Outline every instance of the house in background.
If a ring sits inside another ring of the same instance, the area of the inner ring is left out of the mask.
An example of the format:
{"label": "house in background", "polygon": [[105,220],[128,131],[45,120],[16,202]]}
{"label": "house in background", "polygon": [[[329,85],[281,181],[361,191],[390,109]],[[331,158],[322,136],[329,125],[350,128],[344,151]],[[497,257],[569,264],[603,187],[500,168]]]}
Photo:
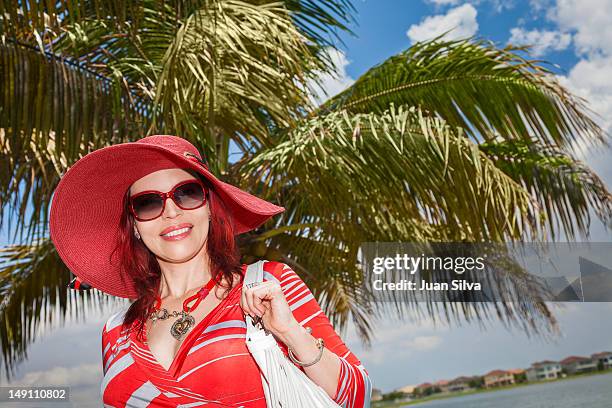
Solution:
{"label": "house in background", "polygon": [[470,382],[475,378],[473,377],[461,376],[449,381],[448,386],[448,392],[461,392],[471,390]]}
{"label": "house in background", "polygon": [[515,383],[524,382],[526,379],[526,370],[522,369],[518,368],[520,369],[512,369],[506,371],[514,376]]}
{"label": "house in background", "polygon": [[591,358],[579,356],[570,356],[560,361],[561,367],[569,374],[575,374],[598,370],[597,369],[597,362],[592,360]]}
{"label": "house in background", "polygon": [[596,353],[591,355],[591,359],[597,364],[601,364],[603,369],[606,370],[612,368],[612,352],[603,352],[599,353]]}
{"label": "house in background", "polygon": [[412,395],[417,387],[417,385],[407,385],[397,389],[396,391],[403,392],[403,393]]}
{"label": "house in background", "polygon": [[526,376],[528,381],[537,381],[553,379],[559,378],[561,375],[561,366],[558,362],[550,361],[546,360],[546,361],[537,362],[532,364],[531,367],[526,370]]}
{"label": "house in background", "polygon": [[416,395],[423,396],[429,395],[433,392],[433,386],[430,382],[429,384],[428,382],[417,385],[414,391],[415,396]]}
{"label": "house in background", "polygon": [[484,387],[489,388],[507,385],[511,385],[515,383],[514,375],[509,372],[504,370],[494,370],[484,375]]}
{"label": "house in background", "polygon": [[404,394],[404,398],[400,400],[404,402],[412,401],[416,394],[417,385],[407,385],[402,387],[395,390],[396,392],[400,392]]}
{"label": "house in background", "polygon": [[449,381],[447,380],[439,380],[433,384],[434,388],[438,388],[439,389],[441,393],[449,393]]}
{"label": "house in background", "polygon": [[506,370],[499,369],[493,370],[482,376],[460,376],[450,380],[440,380],[433,383],[424,383],[417,385],[408,385],[396,390],[415,398],[425,397],[435,393],[449,394],[463,392],[483,388],[492,388],[512,385],[520,383],[550,380],[564,377],[568,374],[572,375],[592,371],[612,369],[612,352],[606,351],[593,354],[589,357],[577,356],[570,356],[558,362],[546,360],[533,363],[527,370],[519,368]]}

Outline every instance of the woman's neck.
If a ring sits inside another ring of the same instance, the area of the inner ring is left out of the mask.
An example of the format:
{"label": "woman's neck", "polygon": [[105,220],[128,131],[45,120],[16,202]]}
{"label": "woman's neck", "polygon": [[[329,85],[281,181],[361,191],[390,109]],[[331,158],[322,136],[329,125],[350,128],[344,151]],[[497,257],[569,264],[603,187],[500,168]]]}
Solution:
{"label": "woman's neck", "polygon": [[160,299],[173,300],[182,299],[187,293],[192,294],[198,289],[205,285],[212,277],[208,261],[208,257],[193,257],[190,261],[182,263],[172,263],[159,261],[161,270],[160,291]]}

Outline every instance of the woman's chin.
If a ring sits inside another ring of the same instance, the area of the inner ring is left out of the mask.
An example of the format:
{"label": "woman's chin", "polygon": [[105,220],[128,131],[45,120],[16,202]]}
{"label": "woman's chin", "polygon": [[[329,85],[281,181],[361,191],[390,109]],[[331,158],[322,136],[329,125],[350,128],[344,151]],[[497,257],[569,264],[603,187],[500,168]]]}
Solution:
{"label": "woman's chin", "polygon": [[199,248],[195,245],[190,245],[178,246],[173,247],[165,245],[155,254],[159,259],[171,263],[182,263],[187,262],[194,258],[200,252]]}

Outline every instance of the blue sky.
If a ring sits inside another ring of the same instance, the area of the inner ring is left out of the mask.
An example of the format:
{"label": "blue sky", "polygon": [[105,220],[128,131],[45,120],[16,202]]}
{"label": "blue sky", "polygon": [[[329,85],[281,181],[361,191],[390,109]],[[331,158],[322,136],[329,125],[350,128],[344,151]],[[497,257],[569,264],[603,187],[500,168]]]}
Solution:
{"label": "blue sky", "polygon": [[[457,24],[457,31],[468,34],[476,34],[503,46],[512,38],[511,29],[518,27],[527,30],[555,30],[555,23],[543,17],[546,11],[542,10],[534,13],[532,3],[544,4],[543,2],[515,1],[458,1],[452,2],[386,0],[369,1],[359,0],[354,3],[360,15],[359,24],[355,31],[359,34],[359,38],[341,35],[346,44],[345,50],[351,63],[347,67],[347,74],[354,78],[364,73],[367,69],[389,57],[409,47],[413,41],[425,39],[424,35],[433,26],[441,33],[446,28],[450,30],[452,21]],[[547,53],[546,57],[563,67],[573,66],[578,60],[570,46],[563,50]],[[406,33],[412,29],[410,38]]]}
{"label": "blue sky", "polygon": [[[516,43],[535,42],[537,57],[558,65],[550,66],[568,88],[589,100],[592,107],[604,118],[598,119],[607,131],[612,130],[612,85],[608,78],[612,72],[612,0],[475,0],[471,1],[455,0],[355,0],[358,25],[354,27],[357,37],[342,35],[346,45],[333,54],[340,74],[338,78],[324,77],[325,87],[333,94],[339,92],[374,65],[409,47],[413,42],[457,26],[456,34],[474,34],[494,41],[501,47],[511,39]],[[343,339],[369,370],[376,387],[388,391],[404,385],[450,378],[465,374],[483,374],[491,369],[525,367],[535,360],[546,359],[557,360],[571,354],[583,355],[612,348],[611,303],[593,304],[566,304],[562,310],[553,304],[560,324],[561,335],[550,342],[528,337],[520,331],[507,329],[494,320],[484,327],[467,323],[450,327],[434,324],[429,318],[418,321],[402,322],[386,319],[376,323],[376,336],[371,350],[362,348],[351,326]],[[30,348],[30,359],[19,368],[17,381],[30,384],[79,380],[84,402],[90,395],[99,395],[100,337],[104,316],[92,316],[87,322],[70,324],[64,328],[51,331]],[[612,165],[609,160],[610,151],[585,151],[580,156],[603,178],[609,189],[612,184]],[[611,241],[612,235],[599,223],[594,223],[592,230],[592,241]],[[7,243],[5,230],[0,235],[0,244]]]}

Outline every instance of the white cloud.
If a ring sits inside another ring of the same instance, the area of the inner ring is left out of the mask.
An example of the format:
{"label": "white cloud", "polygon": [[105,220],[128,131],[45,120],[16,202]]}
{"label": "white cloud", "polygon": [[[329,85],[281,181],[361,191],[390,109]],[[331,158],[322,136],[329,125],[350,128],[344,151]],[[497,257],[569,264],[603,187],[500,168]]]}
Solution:
{"label": "white cloud", "polygon": [[47,370],[33,371],[26,374],[20,379],[16,379],[8,383],[9,386],[20,387],[44,386],[57,387],[69,387],[69,398],[72,403],[70,406],[76,406],[84,408],[90,408],[99,407],[103,404],[100,393],[100,385],[103,380],[103,375],[101,363],[94,364],[84,364],[72,367],[56,366]]}
{"label": "white cloud", "polygon": [[570,71],[568,76],[558,76],[559,82],[577,95],[586,99],[588,107],[598,114],[591,117],[603,128],[612,133],[612,84],[608,79],[612,71],[612,56],[605,57],[593,57],[580,60]]}
{"label": "white cloud", "polygon": [[79,366],[67,367],[57,366],[45,371],[35,371],[27,373],[24,377],[11,383],[11,385],[18,386],[67,386],[74,387],[100,384],[102,377],[102,368],[100,364],[84,364]]}
{"label": "white cloud", "polygon": [[389,363],[389,350],[393,350],[394,360],[406,358],[415,352],[428,351],[437,347],[443,341],[438,335],[446,333],[450,330],[450,326],[444,321],[435,322],[431,317],[416,317],[420,314],[415,311],[411,320],[400,321],[394,318],[386,318],[381,321],[375,322],[373,344],[377,345],[369,349],[363,349],[354,329],[354,324],[349,321],[349,329],[345,341],[348,347],[363,361],[365,366]]}
{"label": "white cloud", "polygon": [[438,336],[418,336],[404,343],[404,346],[411,350],[422,351],[429,351],[434,349],[438,347],[442,342],[442,338]]}
{"label": "white cloud", "polygon": [[551,0],[530,0],[529,3],[531,8],[531,12],[537,13],[538,12],[546,10],[550,5]]}
{"label": "white cloud", "polygon": [[443,321],[435,321],[429,317],[423,317],[419,320],[409,321],[395,321],[391,324],[378,327],[375,333],[377,341],[390,342],[400,341],[406,337],[406,333],[417,334],[421,334],[432,332],[441,332],[449,330],[449,325]]}
{"label": "white cloud", "polygon": [[557,0],[556,6],[550,9],[548,14],[548,18],[557,23],[562,31],[575,31],[574,38],[574,43],[578,54],[592,56],[597,54],[612,55],[612,2],[609,0]]}
{"label": "white cloud", "polygon": [[411,25],[407,31],[407,35],[412,42],[423,41],[429,40],[452,28],[453,29],[444,37],[448,39],[458,39],[472,36],[478,31],[477,15],[477,11],[472,4],[465,4],[458,7],[452,8],[445,14],[436,15],[427,17],[418,24]]}
{"label": "white cloud", "polygon": [[574,93],[588,100],[588,106],[602,117],[596,116],[592,118],[608,132],[612,132],[612,85],[608,79],[612,69],[612,2],[608,0],[557,0],[555,6],[549,10],[548,18],[557,24],[560,31],[573,33],[573,41],[576,53],[581,59],[569,72],[566,76],[559,76],[560,82]]}
{"label": "white cloud", "polygon": [[505,9],[512,9],[515,5],[515,0],[425,0],[428,2],[433,4],[437,7],[453,6],[462,3],[468,3],[473,5],[478,6],[482,4],[487,3],[493,8],[495,12],[501,12]]}
{"label": "white cloud", "polygon": [[572,36],[568,33],[563,33],[559,31],[537,30],[532,30],[528,31],[519,27],[511,28],[511,37],[509,40],[510,43],[518,45],[532,45],[530,52],[533,56],[540,56],[552,50],[559,51],[567,49],[571,42]]}
{"label": "white cloud", "polygon": [[355,80],[348,75],[346,68],[350,63],[343,51],[330,47],[328,47],[327,51],[332,61],[336,71],[336,75],[325,73],[319,74],[320,86],[313,82],[309,84],[313,94],[312,97],[314,103],[318,105],[333,96],[344,90],[354,83]]}
{"label": "white cloud", "polygon": [[375,341],[376,347],[366,350],[359,351],[359,357],[365,362],[369,364],[381,364],[389,361],[389,351],[393,350],[393,359],[402,359],[408,357],[416,352],[425,352],[430,351],[438,347],[442,342],[442,337],[435,335],[423,335],[410,338],[414,333],[410,328],[403,326],[398,326],[397,330],[393,330],[393,334],[389,336],[392,333],[386,332],[387,336],[377,336]]}
{"label": "white cloud", "polygon": [[[532,52],[536,57],[552,50],[564,50],[573,44],[573,50],[580,60],[566,74],[558,76],[559,82],[573,93],[586,99],[588,107],[597,114],[591,117],[605,130],[612,133],[612,85],[608,79],[612,69],[612,0],[529,0],[534,14],[546,10],[546,18],[557,26],[551,30],[534,30],[528,31],[517,27],[512,29],[509,42],[517,44],[533,44]],[[583,151],[577,151],[585,159],[590,157]],[[584,147],[577,144],[574,146],[579,150]]]}
{"label": "white cloud", "polygon": [[515,4],[515,0],[487,0],[492,3],[494,10],[499,13],[506,9],[507,10],[514,8]]}
{"label": "white cloud", "polygon": [[451,5],[455,5],[459,3],[461,1],[459,0],[428,0],[428,2],[432,3],[439,6]]}

